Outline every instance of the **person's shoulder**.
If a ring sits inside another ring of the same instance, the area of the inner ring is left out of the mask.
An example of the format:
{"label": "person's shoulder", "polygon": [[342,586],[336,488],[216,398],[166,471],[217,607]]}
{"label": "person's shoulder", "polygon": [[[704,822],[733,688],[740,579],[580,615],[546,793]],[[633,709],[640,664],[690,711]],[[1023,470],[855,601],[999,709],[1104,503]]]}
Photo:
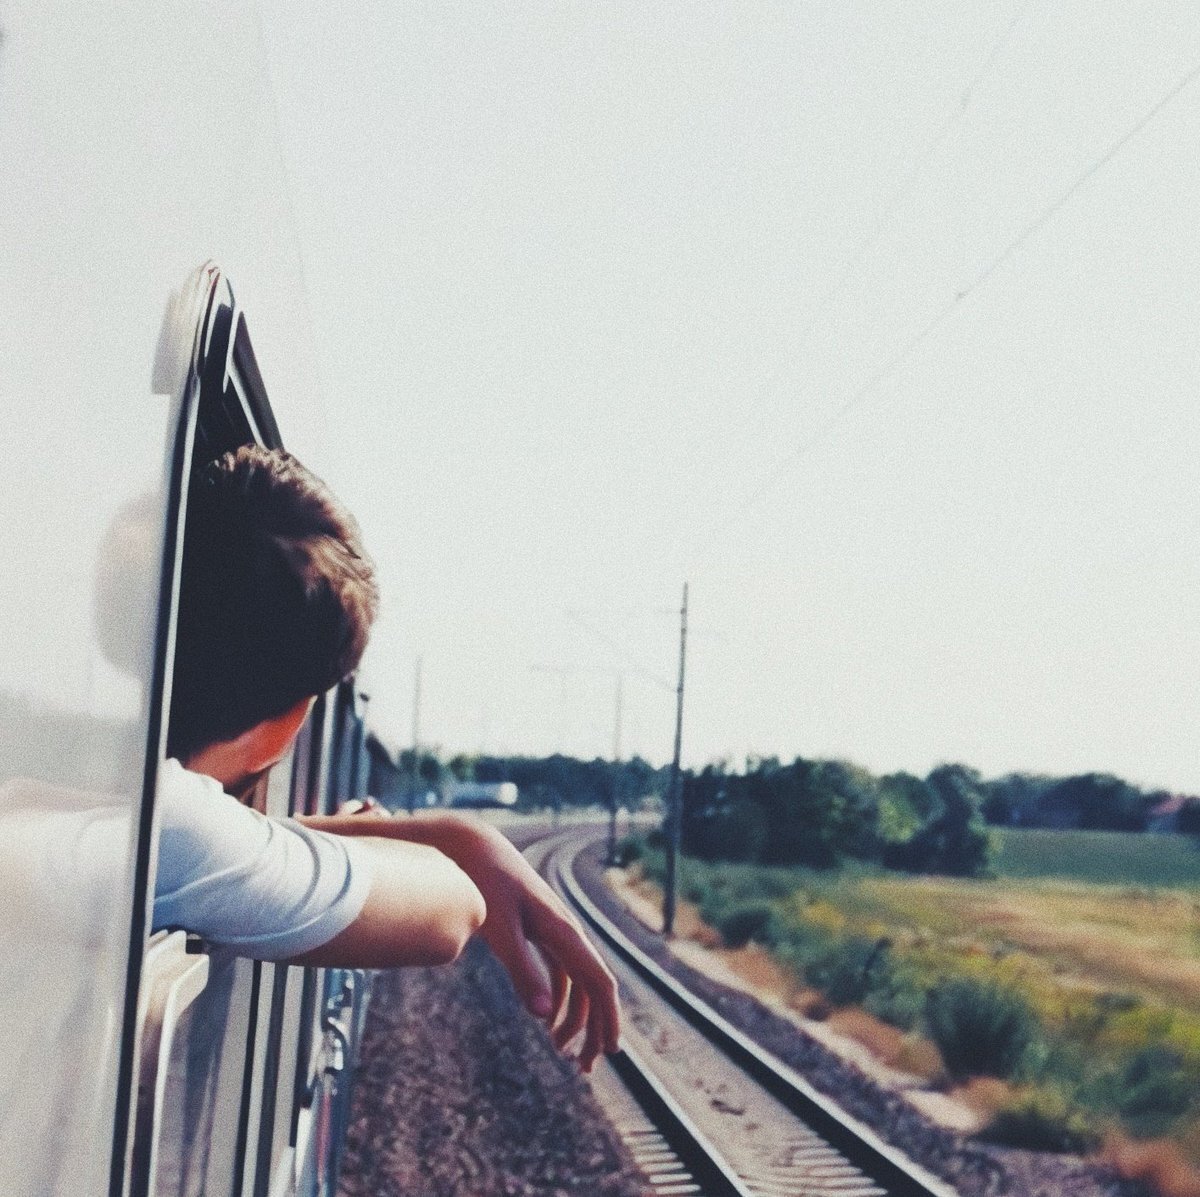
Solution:
{"label": "person's shoulder", "polygon": [[169,758],[160,765],[157,787],[157,802],[162,828],[211,823],[239,823],[246,826],[264,821],[265,817],[226,792],[215,778],[187,769],[175,758]]}
{"label": "person's shoulder", "polygon": [[254,855],[271,837],[271,828],[266,818],[225,792],[214,778],[185,769],[177,760],[167,759],[160,767],[157,790],[157,815],[159,826],[160,872],[178,884],[185,878],[212,869],[230,868]]}
{"label": "person's shoulder", "polygon": [[187,769],[176,758],[167,758],[159,766],[157,788],[160,801],[202,795],[211,799],[231,799],[214,778]]}
{"label": "person's shoulder", "polygon": [[264,816],[224,792],[215,780],[168,761],[160,772],[160,843],[154,926],[182,926],[242,954],[264,959],[286,959],[314,949],[343,931],[357,916],[365,902],[373,874],[367,849],[294,821]]}

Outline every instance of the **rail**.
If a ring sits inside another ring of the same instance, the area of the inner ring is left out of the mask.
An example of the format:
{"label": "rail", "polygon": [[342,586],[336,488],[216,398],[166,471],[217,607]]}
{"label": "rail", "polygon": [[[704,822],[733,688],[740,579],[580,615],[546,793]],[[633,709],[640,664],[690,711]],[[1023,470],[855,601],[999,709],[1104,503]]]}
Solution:
{"label": "rail", "polygon": [[[574,876],[574,863],[588,842],[575,837],[561,837],[546,854],[545,865],[554,882],[597,934],[678,1014],[760,1086],[867,1178],[891,1197],[957,1197],[956,1190],[882,1140],[873,1131],[814,1088],[792,1068],[760,1047],[700,998],[687,989],[633,943],[593,903]],[[618,1074],[642,1067],[638,1061],[617,1060]],[[722,1190],[705,1186],[705,1192],[749,1192],[746,1188]],[[741,1185],[728,1165],[720,1164],[724,1173]],[[656,1115],[644,1105],[650,1118],[657,1123]]]}

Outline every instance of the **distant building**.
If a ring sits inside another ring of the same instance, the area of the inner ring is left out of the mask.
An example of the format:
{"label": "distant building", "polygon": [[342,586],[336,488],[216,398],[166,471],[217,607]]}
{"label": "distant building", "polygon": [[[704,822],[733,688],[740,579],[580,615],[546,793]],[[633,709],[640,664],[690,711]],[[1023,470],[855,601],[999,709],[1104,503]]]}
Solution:
{"label": "distant building", "polygon": [[1151,808],[1147,814],[1147,832],[1167,834],[1183,832],[1191,827],[1200,826],[1200,799],[1183,795],[1170,795]]}
{"label": "distant building", "polygon": [[516,806],[518,795],[518,788],[515,783],[509,782],[484,783],[477,782],[451,781],[444,786],[445,805],[462,808],[489,808],[493,807],[510,808]]}

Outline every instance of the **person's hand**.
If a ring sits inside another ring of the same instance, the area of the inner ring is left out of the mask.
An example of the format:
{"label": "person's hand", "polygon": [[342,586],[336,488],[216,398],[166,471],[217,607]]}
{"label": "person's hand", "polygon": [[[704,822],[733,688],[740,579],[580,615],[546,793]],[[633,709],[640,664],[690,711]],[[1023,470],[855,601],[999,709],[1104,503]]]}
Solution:
{"label": "person's hand", "polygon": [[478,840],[454,854],[459,865],[475,883],[484,898],[488,912],[480,933],[509,973],[520,1000],[530,1012],[548,1025],[556,1048],[564,1051],[581,1032],[585,1034],[577,1056],[583,1070],[590,1071],[600,1053],[616,1051],[619,1040],[619,1008],[615,979],[581,927],[562,902],[513,845],[497,832],[473,823]]}
{"label": "person's hand", "polygon": [[451,859],[473,881],[488,909],[480,932],[506,969],[524,1006],[547,1024],[557,1049],[565,1051],[580,1033],[585,1034],[577,1056],[584,1070],[590,1070],[599,1054],[618,1050],[620,1017],[615,979],[575,918],[520,853],[500,832],[486,825],[449,812],[432,811],[382,820],[349,816],[308,816],[299,821],[334,834],[379,836],[429,845]]}

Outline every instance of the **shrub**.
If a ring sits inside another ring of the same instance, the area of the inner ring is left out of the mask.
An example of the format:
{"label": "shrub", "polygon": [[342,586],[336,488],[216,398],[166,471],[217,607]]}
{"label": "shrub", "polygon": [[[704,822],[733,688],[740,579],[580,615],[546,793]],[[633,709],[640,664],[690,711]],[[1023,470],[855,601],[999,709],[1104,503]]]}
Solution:
{"label": "shrub", "polygon": [[904,1031],[912,1031],[921,1023],[926,1004],[926,991],[908,971],[893,965],[882,972],[877,978],[876,983],[863,1001],[864,1008],[879,1019]]}
{"label": "shrub", "polygon": [[782,933],[776,949],[782,960],[798,972],[805,973],[811,964],[833,948],[837,942],[837,936],[825,928],[804,922],[788,923]]}
{"label": "shrub", "polygon": [[979,1137],[994,1143],[1036,1151],[1083,1152],[1096,1145],[1098,1138],[1095,1128],[1084,1113],[1073,1105],[1069,1095],[1057,1087],[1041,1086],[1018,1093],[996,1113]]}
{"label": "shrub", "polygon": [[1187,1075],[1180,1054],[1160,1045],[1151,1045],[1133,1055],[1114,1079],[1113,1104],[1127,1127],[1140,1137],[1163,1134],[1178,1117],[1189,1111],[1196,1097],[1196,1078]]}
{"label": "shrub", "polygon": [[949,1074],[957,1080],[972,1075],[986,1075],[1008,1079],[1015,1075],[1036,1037],[1037,1024],[1032,1010],[1020,994],[997,985],[961,977],[938,985],[927,995],[925,1020],[931,1038],[939,1049]]}
{"label": "shrub", "polygon": [[695,895],[689,898],[698,905],[702,919],[711,926],[718,927],[726,912],[734,902],[729,893],[728,888],[716,880],[707,884],[702,883],[687,887],[687,891]]}
{"label": "shrub", "polygon": [[815,956],[804,968],[805,978],[812,986],[822,991],[835,1007],[861,1003],[872,990],[883,983],[890,968],[888,955],[889,941],[885,939],[874,940],[859,936],[851,936],[834,942],[826,951]]}
{"label": "shrub", "polygon": [[626,867],[642,859],[645,853],[646,847],[644,840],[637,836],[627,836],[617,845],[616,861],[622,866]]}
{"label": "shrub", "polygon": [[647,880],[661,884],[665,877],[665,856],[661,850],[655,846],[650,836],[638,837],[641,847],[638,859],[643,875]]}
{"label": "shrub", "polygon": [[768,903],[751,901],[730,904],[717,915],[713,923],[727,946],[733,948],[741,947],[752,941],[772,946],[779,937],[776,914]]}
{"label": "shrub", "polygon": [[685,847],[688,852],[708,861],[759,861],[762,857],[764,847],[769,837],[767,821],[761,807],[751,802],[739,802],[714,809],[702,817],[695,817],[685,822]]}

